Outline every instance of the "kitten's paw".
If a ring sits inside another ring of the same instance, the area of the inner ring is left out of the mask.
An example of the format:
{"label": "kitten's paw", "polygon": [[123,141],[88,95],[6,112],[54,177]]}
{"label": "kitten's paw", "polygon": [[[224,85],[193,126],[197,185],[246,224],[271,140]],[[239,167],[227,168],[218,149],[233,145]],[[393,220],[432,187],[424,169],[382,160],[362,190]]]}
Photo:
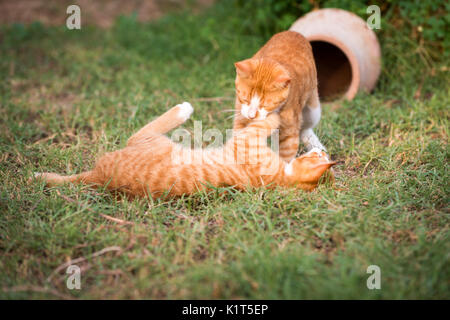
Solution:
{"label": "kitten's paw", "polygon": [[265,120],[269,114],[269,113],[266,109],[262,108],[263,109],[258,109],[258,115],[257,120]]}
{"label": "kitten's paw", "polygon": [[327,150],[320,142],[317,138],[317,137],[314,136],[314,137],[306,139],[302,139],[305,144],[306,144],[306,148],[308,151],[309,152],[313,150],[318,150],[322,151],[326,153],[327,151]]}
{"label": "kitten's paw", "polygon": [[307,150],[309,151],[316,148],[321,150],[327,153],[327,149],[322,145],[320,141],[311,128],[310,128],[302,130],[300,136],[301,141],[305,144]]}
{"label": "kitten's paw", "polygon": [[194,110],[192,106],[189,102],[183,102],[183,103],[176,106],[179,108],[178,115],[183,121],[185,121],[189,119]]}

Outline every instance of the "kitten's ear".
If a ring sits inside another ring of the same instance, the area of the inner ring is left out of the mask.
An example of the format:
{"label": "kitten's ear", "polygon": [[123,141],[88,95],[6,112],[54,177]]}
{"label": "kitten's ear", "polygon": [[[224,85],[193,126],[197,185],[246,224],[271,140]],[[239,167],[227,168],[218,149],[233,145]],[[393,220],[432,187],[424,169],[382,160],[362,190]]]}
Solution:
{"label": "kitten's ear", "polygon": [[[319,181],[319,180],[325,172],[327,170],[338,162],[318,159],[318,161],[313,163],[307,163],[303,165],[298,169],[300,169],[298,173],[300,175],[299,177],[301,182],[315,183]],[[302,162],[301,158],[298,159]]]}
{"label": "kitten's ear", "polygon": [[311,169],[311,175],[314,177],[314,181],[319,181],[319,180],[326,171],[327,170],[337,163],[338,162],[329,162],[325,163],[322,163],[317,165],[312,168]]}
{"label": "kitten's ear", "polygon": [[235,64],[237,75],[242,78],[248,78],[252,74],[254,65],[252,59],[248,59],[238,62],[235,63]]}
{"label": "kitten's ear", "polygon": [[275,83],[278,88],[283,88],[287,87],[290,83],[291,82],[291,78],[289,75],[285,74],[281,74],[276,78],[274,80]]}

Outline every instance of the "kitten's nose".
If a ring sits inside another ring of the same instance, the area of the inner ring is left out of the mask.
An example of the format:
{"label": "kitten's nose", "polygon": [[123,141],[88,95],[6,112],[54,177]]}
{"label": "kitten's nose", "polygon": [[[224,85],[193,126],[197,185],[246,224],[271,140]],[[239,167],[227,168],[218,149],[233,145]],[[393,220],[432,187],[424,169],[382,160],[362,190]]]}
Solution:
{"label": "kitten's nose", "polygon": [[256,117],[257,109],[258,108],[252,107],[249,110],[248,115],[250,119],[252,119]]}

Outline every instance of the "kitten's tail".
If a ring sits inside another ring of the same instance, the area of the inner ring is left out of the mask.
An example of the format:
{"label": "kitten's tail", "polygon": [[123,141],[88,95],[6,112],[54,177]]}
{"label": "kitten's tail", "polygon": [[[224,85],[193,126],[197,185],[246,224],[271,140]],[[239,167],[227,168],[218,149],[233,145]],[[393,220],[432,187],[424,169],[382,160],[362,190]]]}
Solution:
{"label": "kitten's tail", "polygon": [[74,183],[79,184],[77,183],[90,184],[96,184],[97,182],[94,176],[92,171],[88,171],[79,174],[67,176],[63,176],[56,173],[34,173],[34,178],[45,181],[47,186],[55,186],[62,185],[68,183]]}

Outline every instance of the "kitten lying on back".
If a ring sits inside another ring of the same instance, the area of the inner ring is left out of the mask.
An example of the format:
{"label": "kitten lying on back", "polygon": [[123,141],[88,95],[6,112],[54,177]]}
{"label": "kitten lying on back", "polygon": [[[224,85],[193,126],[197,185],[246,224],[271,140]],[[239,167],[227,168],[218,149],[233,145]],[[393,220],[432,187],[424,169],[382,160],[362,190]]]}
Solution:
{"label": "kitten lying on back", "polygon": [[285,31],[274,35],[252,58],[236,63],[236,96],[234,129],[244,128],[250,120],[257,118],[262,119],[269,113],[279,109],[281,119],[280,132],[280,155],[285,161],[289,161],[297,155],[300,138],[308,150],[315,148],[327,151],[312,130],[319,122],[321,115],[321,108],[318,94],[316,69],[312,49],[309,43],[301,34],[291,31]]}
{"label": "kitten lying on back", "polygon": [[68,182],[104,186],[108,189],[121,191],[131,196],[150,196],[155,198],[165,194],[175,196],[192,193],[208,187],[234,186],[238,189],[263,186],[274,187],[278,185],[311,190],[315,188],[324,172],[336,163],[328,160],[325,154],[319,150],[310,152],[287,163],[283,160],[267,146],[267,138],[279,125],[279,115],[275,113],[270,114],[263,120],[253,120],[247,127],[235,132],[232,138],[228,140],[222,148],[207,150],[195,150],[191,152],[167,138],[164,134],[185,122],[193,111],[192,106],[186,102],[172,108],[161,116],[141,129],[129,139],[126,148],[106,154],[100,158],[92,170],[75,175],[63,176],[53,173],[37,173],[36,178],[42,179],[50,186],[63,184]]}

